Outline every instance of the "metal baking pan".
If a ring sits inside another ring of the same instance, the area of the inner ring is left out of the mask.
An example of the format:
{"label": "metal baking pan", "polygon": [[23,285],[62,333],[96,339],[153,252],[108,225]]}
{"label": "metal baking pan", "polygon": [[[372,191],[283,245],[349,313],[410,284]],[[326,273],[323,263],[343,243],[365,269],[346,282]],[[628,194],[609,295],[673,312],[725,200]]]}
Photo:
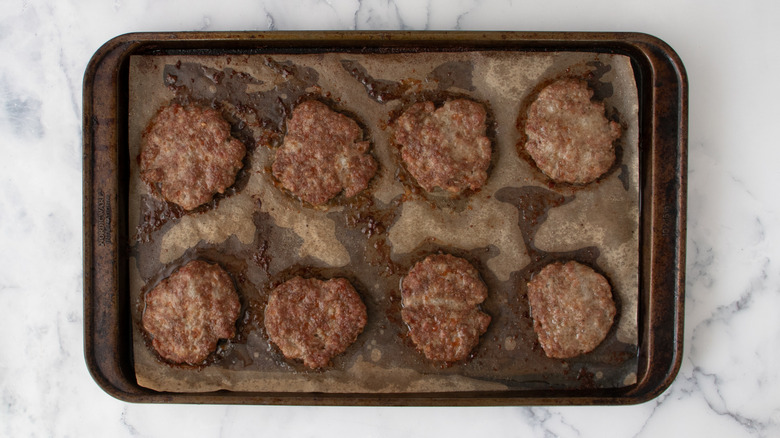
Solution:
{"label": "metal baking pan", "polygon": [[[85,71],[83,104],[84,178],[85,355],[88,367],[98,385],[117,399],[134,402],[336,405],[614,405],[639,403],[657,396],[672,382],[680,366],[682,351],[684,291],[687,141],[687,78],[681,61],[670,47],[653,36],[631,33],[429,32],[244,32],[235,33],[146,33],[122,35],[108,42],[96,52]],[[131,257],[128,190],[130,169],[128,116],[130,58],[134,55],[218,56],[329,53],[391,54],[428,52],[459,53],[474,51],[501,51],[511,53],[575,52],[622,55],[629,58],[637,87],[638,107],[639,216],[638,233],[638,278],[636,379],[619,387],[545,385],[543,381],[499,390],[474,390],[418,392],[382,392],[220,391],[198,392],[155,391],[139,385],[134,368],[132,301],[130,297]]]}

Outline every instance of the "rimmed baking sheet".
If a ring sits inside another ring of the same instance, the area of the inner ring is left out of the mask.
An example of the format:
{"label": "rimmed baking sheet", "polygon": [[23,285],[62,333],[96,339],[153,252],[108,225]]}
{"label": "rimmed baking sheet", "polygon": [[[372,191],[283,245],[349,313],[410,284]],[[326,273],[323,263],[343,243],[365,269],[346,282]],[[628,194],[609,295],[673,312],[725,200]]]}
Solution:
{"label": "rimmed baking sheet", "polygon": [[[296,402],[312,402],[311,394],[330,393],[327,403],[339,403],[339,397],[350,393],[347,403],[398,403],[397,399],[471,401],[490,400],[563,400],[561,392],[582,400],[608,393],[629,393],[644,385],[649,374],[642,346],[649,345],[645,326],[648,315],[646,281],[648,218],[641,201],[653,176],[643,151],[655,131],[644,125],[648,109],[646,68],[629,49],[622,53],[604,49],[610,45],[557,44],[557,50],[497,50],[482,44],[507,40],[496,34],[477,38],[479,47],[446,51],[436,45],[383,51],[384,44],[371,40],[376,53],[355,53],[351,34],[340,47],[300,49],[290,42],[259,52],[244,48],[198,50],[192,40],[182,38],[190,49],[159,50],[152,34],[153,48],[124,50],[119,83],[128,89],[114,133],[118,155],[112,160],[118,189],[112,203],[109,187],[85,180],[85,188],[97,194],[98,232],[119,251],[118,290],[124,336],[121,367],[135,398],[156,402],[154,393],[184,401],[203,400],[226,388],[232,396],[212,401],[237,402],[292,396]],[[135,166],[141,131],[159,106],[177,98],[219,107],[250,150],[249,165],[237,190],[194,214],[171,213],[140,184]],[[164,365],[147,346],[138,327],[143,291],[173,268],[194,257],[222,263],[237,280],[245,311],[239,338],[225,347],[213,364],[198,370]],[[475,194],[457,199],[421,193],[405,180],[393,150],[388,124],[409,101],[426,97],[441,100],[454,96],[483,102],[489,110],[494,157],[487,185]],[[304,205],[277,187],[267,169],[284,128],[282,115],[304,98],[317,98],[360,121],[381,170],[359,200],[338,199],[322,209]],[[540,85],[557,77],[584,77],[605,102],[608,115],[622,124],[618,165],[602,180],[585,188],[553,185],[521,154],[523,110]],[[483,307],[494,320],[470,359],[447,366],[426,361],[408,340],[400,315],[398,280],[416,260],[439,250],[465,257],[475,264],[492,292]],[[273,283],[298,272],[320,277],[345,276],[353,280],[369,309],[369,324],[354,346],[325,370],[311,371],[281,357],[264,335],[261,316],[264,298]],[[610,278],[619,308],[618,320],[606,340],[595,352],[567,361],[547,359],[536,342],[524,295],[525,280],[545,262],[572,258],[590,264]],[[119,203],[123,215],[114,222],[119,229],[106,229],[106,208]],[[378,81],[399,93],[373,94],[369,81]],[[269,102],[273,96],[279,104],[245,110],[253,102]],[[221,42],[246,43],[238,34]],[[85,75],[85,95],[100,82],[88,83]],[[509,33],[519,43],[536,41]],[[410,34],[396,40],[405,47]],[[529,218],[540,223],[523,229]],[[685,146],[678,137],[672,148]]]}

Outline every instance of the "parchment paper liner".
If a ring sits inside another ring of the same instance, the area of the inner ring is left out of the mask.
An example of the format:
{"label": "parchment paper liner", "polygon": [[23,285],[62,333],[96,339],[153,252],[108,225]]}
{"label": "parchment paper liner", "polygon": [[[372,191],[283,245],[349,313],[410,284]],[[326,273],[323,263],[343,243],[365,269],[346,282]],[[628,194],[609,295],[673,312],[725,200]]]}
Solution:
{"label": "parchment paper liner", "polygon": [[[144,225],[144,214],[160,206],[138,176],[137,157],[143,129],[159,107],[176,98],[216,105],[255,140],[242,188],[203,211],[166,220],[159,230],[133,238],[130,284],[134,326],[134,364],[139,385],[158,390],[189,392],[223,389],[239,391],[356,392],[426,392],[540,388],[621,387],[636,380],[638,265],[638,98],[633,72],[627,56],[585,53],[460,52],[456,53],[357,54],[347,53],[214,56],[132,56],[129,68],[130,234]],[[277,188],[268,170],[281,126],[268,126],[271,112],[293,107],[297,92],[279,93],[287,87],[330,102],[337,110],[353,115],[366,130],[381,169],[359,201],[338,199],[324,209],[305,205]],[[463,95],[486,104],[491,114],[494,158],[486,186],[478,192],[460,199],[416,194],[412,183],[400,181],[387,125],[398,110],[416,96],[428,93],[435,96]],[[602,180],[585,187],[554,186],[518,152],[524,108],[541,84],[562,76],[588,77],[605,102],[608,114],[617,118],[623,127],[618,166]],[[239,322],[240,338],[224,344],[212,364],[198,369],[166,365],[149,347],[139,325],[145,290],[193,257],[219,262],[234,276],[246,310]],[[494,318],[471,359],[448,366],[427,362],[408,340],[400,315],[399,279],[413,263],[438,249],[465,257],[477,266],[491,293],[482,308]],[[269,343],[262,328],[262,307],[271,283],[298,273],[327,277],[344,276],[352,280],[368,307],[369,323],[358,341],[324,370],[312,371],[285,359]],[[594,352],[566,361],[547,359],[536,342],[525,296],[525,282],[540,261],[540,252],[546,260],[591,257],[593,266],[609,277],[619,309],[614,329]],[[520,225],[524,210],[505,200],[528,187],[537,187],[536,193],[564,201],[550,203],[532,238],[534,260],[529,254]],[[345,66],[361,66],[370,77],[406,86],[404,98],[378,102]],[[265,104],[272,97],[283,103],[245,110],[240,104],[248,95]],[[198,81],[184,84],[185,72],[202,76]]]}

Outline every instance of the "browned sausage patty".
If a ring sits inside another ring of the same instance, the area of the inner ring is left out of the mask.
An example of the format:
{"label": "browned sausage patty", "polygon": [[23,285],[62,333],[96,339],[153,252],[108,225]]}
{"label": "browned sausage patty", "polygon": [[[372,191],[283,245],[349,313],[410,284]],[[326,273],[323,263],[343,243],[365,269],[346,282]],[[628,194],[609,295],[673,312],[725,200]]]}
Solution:
{"label": "browned sausage patty", "polygon": [[282,146],[277,150],[272,168],[273,175],[279,180],[286,189],[302,199],[314,205],[324,204],[343,190],[346,197],[352,197],[365,189],[378,168],[377,162],[368,154],[369,142],[363,140],[363,132],[355,121],[344,115],[331,110],[327,105],[315,100],[300,103],[293,111],[291,119],[287,123],[287,130]]}
{"label": "browned sausage patty", "polygon": [[292,359],[301,359],[307,367],[314,369],[327,366],[331,359],[342,352],[355,341],[365,326],[367,319],[366,307],[353,287],[346,279],[337,278],[326,281],[296,277],[276,287],[270,295],[265,312],[265,327],[271,341],[278,346],[285,357]]}
{"label": "browned sausage patty", "polygon": [[445,254],[429,256],[412,268],[402,282],[402,297],[403,303],[402,318],[409,327],[411,339],[429,360],[451,362],[464,359],[479,342],[479,338],[486,330],[492,318],[479,310],[478,305],[487,298],[487,288],[480,278],[476,269],[466,260]]}
{"label": "browned sausage patty", "polygon": [[409,172],[421,187],[430,192],[437,186],[452,193],[459,193],[466,189],[476,190],[485,183],[491,158],[491,142],[486,136],[486,111],[483,105],[469,100],[459,99],[445,102],[443,106],[436,109],[433,102],[423,102],[415,104],[408,108],[394,123],[394,140],[400,146],[401,156]]}
{"label": "browned sausage patty", "polygon": [[235,336],[235,323],[239,315],[240,303],[231,277],[218,265],[196,260],[182,267],[161,282],[145,296],[145,308],[142,318],[143,327],[149,335],[154,348],[162,358],[174,363],[201,364],[215,349],[219,339],[229,339]]}
{"label": "browned sausage patty", "polygon": [[527,140],[525,147],[539,169],[552,179],[558,182],[581,184],[592,182],[609,170],[616,158],[613,142],[621,136],[620,125],[605,118],[604,103],[590,101],[593,93],[584,81],[576,79],[561,79],[544,88],[528,109],[526,127]]}
{"label": "browned sausage patty", "polygon": [[549,358],[568,358],[592,351],[603,341],[612,325],[616,310],[609,283],[603,276],[589,267],[573,261],[564,264],[559,262],[547,265],[528,282],[528,297],[535,329],[542,347]]}
{"label": "browned sausage patty", "polygon": [[177,204],[185,209],[190,210],[210,201],[214,194],[223,192],[235,182],[236,174],[242,166],[242,160],[246,152],[244,144],[230,135],[230,125],[214,109],[195,106],[183,106],[174,103],[161,109],[150,122],[143,134],[139,159],[141,178],[150,185],[158,184],[162,195],[167,200]]}

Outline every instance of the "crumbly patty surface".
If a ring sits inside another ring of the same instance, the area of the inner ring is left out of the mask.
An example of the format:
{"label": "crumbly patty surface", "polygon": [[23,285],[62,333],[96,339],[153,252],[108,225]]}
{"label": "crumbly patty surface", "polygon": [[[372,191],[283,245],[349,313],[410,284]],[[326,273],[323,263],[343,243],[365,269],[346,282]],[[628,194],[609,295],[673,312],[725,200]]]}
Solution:
{"label": "crumbly patty surface", "polygon": [[528,282],[528,297],[535,329],[542,347],[549,358],[571,358],[591,351],[603,341],[612,325],[616,310],[608,280],[589,267],[573,261],[564,264],[558,262],[547,265]]}
{"label": "crumbly patty surface", "polygon": [[437,109],[432,101],[417,103],[408,108],[394,123],[394,140],[400,146],[401,156],[407,169],[421,187],[430,192],[439,187],[452,193],[459,193],[467,189],[476,190],[485,183],[491,158],[491,142],[486,136],[486,111],[483,105],[466,99],[458,99],[445,102],[443,106]]}
{"label": "crumbly patty surface", "polygon": [[605,118],[604,103],[590,101],[594,91],[589,89],[586,82],[576,79],[561,79],[544,88],[528,109],[526,125],[527,140],[525,147],[539,169],[552,179],[558,182],[581,184],[592,182],[609,170],[616,158],[613,142],[621,136],[620,125]]}
{"label": "crumbly patty surface", "polygon": [[145,296],[145,308],[142,318],[143,327],[150,336],[154,348],[162,358],[174,363],[201,364],[215,350],[219,339],[229,339],[235,336],[236,330],[235,324],[240,310],[240,301],[231,278],[225,270],[218,265],[196,260],[189,263],[161,282]]}
{"label": "crumbly patty surface", "polygon": [[355,121],[348,117],[332,110],[322,102],[314,100],[301,103],[293,110],[292,117],[287,122],[287,129],[282,146],[276,152],[272,172],[285,188],[302,199],[314,205],[324,204],[344,190],[345,197],[352,197],[365,189],[378,168],[376,160],[368,153],[369,141],[363,141],[363,132]]}
{"label": "crumbly patty surface", "polygon": [[236,175],[242,166],[242,161],[246,151],[244,144],[230,135],[230,126],[216,110],[197,106],[183,106],[174,103],[161,109],[150,122],[143,134],[140,155],[140,175],[143,180],[153,186],[158,184],[162,196],[167,200],[179,205],[185,209],[191,210],[210,201],[214,194],[223,192],[235,182]]}
{"label": "crumbly patty surface", "polygon": [[402,297],[403,303],[402,318],[409,327],[411,339],[429,360],[451,362],[464,359],[479,342],[479,338],[486,330],[492,318],[478,309],[478,305],[486,299],[488,292],[477,271],[467,260],[447,254],[429,256],[412,268],[402,282]]}
{"label": "crumbly patty surface", "polygon": [[307,367],[314,369],[327,366],[331,359],[342,352],[355,341],[366,325],[367,319],[366,307],[352,285],[346,279],[338,278],[325,281],[311,278],[307,279],[296,277],[276,287],[270,295],[265,312],[265,327],[271,341],[278,346],[285,357],[292,359],[301,359]]}

